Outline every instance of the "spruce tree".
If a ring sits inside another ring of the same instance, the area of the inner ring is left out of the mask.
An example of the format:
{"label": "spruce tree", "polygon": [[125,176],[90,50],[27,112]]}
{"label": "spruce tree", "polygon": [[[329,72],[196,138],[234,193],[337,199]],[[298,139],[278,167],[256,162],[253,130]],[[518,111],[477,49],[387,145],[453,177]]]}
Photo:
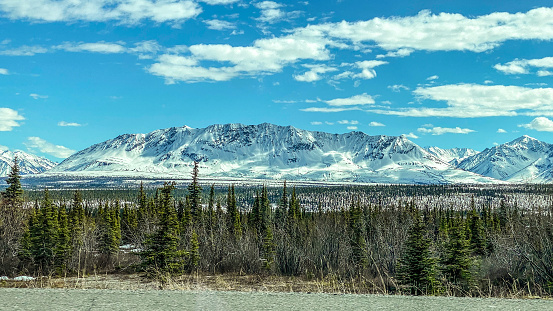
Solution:
{"label": "spruce tree", "polygon": [[470,256],[469,242],[464,233],[464,225],[460,220],[456,220],[456,223],[449,229],[448,240],[445,244],[444,250],[440,258],[440,269],[447,280],[455,285],[466,286],[470,283],[471,279],[470,269],[472,264]]}
{"label": "spruce tree", "polygon": [[468,223],[469,221],[470,235],[470,248],[472,255],[477,256],[485,256],[487,247],[486,243],[486,239],[483,226],[482,221],[478,214],[474,209],[469,214]]}
{"label": "spruce tree", "polygon": [[194,165],[192,173],[192,182],[188,187],[190,202],[190,206],[192,217],[193,223],[200,223],[202,219],[201,191],[202,190],[198,183],[198,176],[199,172],[198,167],[199,163],[194,160]]}
{"label": "spruce tree", "polygon": [[177,273],[181,272],[184,266],[184,261],[185,252],[178,250],[179,240],[179,235],[178,231],[179,227],[175,211],[172,202],[172,197],[171,193],[174,188],[174,184],[165,183],[162,189],[162,208],[157,231],[148,237],[144,244],[145,249],[140,254],[142,260],[142,264],[149,277],[162,277],[167,274]]}
{"label": "spruce tree", "polygon": [[39,272],[48,273],[54,265],[55,262],[59,231],[57,209],[52,202],[49,195],[49,191],[45,189],[41,206],[37,216],[37,220],[32,228],[30,228],[30,235],[32,254],[36,268]]}
{"label": "spruce tree", "polygon": [[263,239],[263,250],[262,254],[263,254],[262,258],[264,267],[267,271],[271,271],[274,265],[275,255],[275,248],[276,246],[273,240],[273,236],[272,231],[270,227],[267,227],[265,231],[265,235]]}
{"label": "spruce tree", "polygon": [[240,238],[241,234],[241,225],[240,214],[237,208],[235,194],[235,190],[234,185],[229,187],[227,197],[227,221],[229,232],[236,238]]}
{"label": "spruce tree", "polygon": [[200,262],[199,242],[197,232],[193,231],[190,239],[189,260],[189,266],[190,270],[197,270]]}
{"label": "spruce tree", "polygon": [[404,285],[407,292],[414,295],[429,294],[433,294],[435,287],[435,260],[431,257],[430,246],[430,240],[426,236],[426,228],[419,216],[415,216],[415,221],[409,230],[409,236],[404,246],[402,254],[398,262],[397,273],[397,278],[400,284]]}
{"label": "spruce tree", "polygon": [[15,156],[11,168],[10,172],[5,180],[8,186],[2,193],[2,198],[5,205],[13,210],[13,209],[17,209],[22,207],[23,203],[23,191],[20,180],[20,173],[18,163],[18,158],[19,157]]}
{"label": "spruce tree", "polygon": [[365,236],[363,218],[363,213],[359,203],[356,204],[352,202],[350,210],[349,224],[350,238],[350,245],[352,249],[353,260],[356,265],[361,270],[367,267],[368,263],[367,248],[364,236]]}

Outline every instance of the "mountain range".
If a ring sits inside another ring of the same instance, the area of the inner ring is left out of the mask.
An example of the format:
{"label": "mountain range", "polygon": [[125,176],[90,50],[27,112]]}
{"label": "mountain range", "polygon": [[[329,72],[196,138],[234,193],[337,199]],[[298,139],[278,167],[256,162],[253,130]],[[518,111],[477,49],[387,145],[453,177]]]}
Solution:
{"label": "mountain range", "polygon": [[29,174],[36,174],[44,172],[56,166],[58,163],[49,160],[38,156],[20,151],[0,150],[0,177],[4,177],[8,175],[10,171],[13,164],[14,158],[17,157],[18,161],[18,166],[22,175]]}
{"label": "mountain range", "polygon": [[553,183],[553,145],[525,136],[480,152],[465,148],[442,149],[437,147],[422,148],[403,136],[370,136],[362,132],[339,134],[303,130],[292,127],[264,123],[257,125],[229,124],[211,126],[196,129],[185,126],[158,130],[145,134],[125,134],[89,147],[76,153],[40,176],[65,177],[189,178],[194,161],[199,162],[201,177],[216,179],[247,179],[369,183],[436,184],[467,183],[487,184],[504,183]]}

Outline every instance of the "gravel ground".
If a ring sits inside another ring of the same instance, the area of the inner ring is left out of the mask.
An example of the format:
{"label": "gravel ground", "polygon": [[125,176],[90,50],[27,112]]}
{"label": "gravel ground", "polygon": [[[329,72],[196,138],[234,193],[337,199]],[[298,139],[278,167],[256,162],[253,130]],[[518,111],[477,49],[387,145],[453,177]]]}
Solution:
{"label": "gravel ground", "polygon": [[538,299],[494,299],[396,296],[372,295],[285,293],[211,291],[139,290],[80,289],[40,289],[0,288],[0,310],[131,310],[135,311],[148,310],[422,310],[426,311],[437,310],[499,310],[503,311],[512,310],[553,310],[553,301]]}

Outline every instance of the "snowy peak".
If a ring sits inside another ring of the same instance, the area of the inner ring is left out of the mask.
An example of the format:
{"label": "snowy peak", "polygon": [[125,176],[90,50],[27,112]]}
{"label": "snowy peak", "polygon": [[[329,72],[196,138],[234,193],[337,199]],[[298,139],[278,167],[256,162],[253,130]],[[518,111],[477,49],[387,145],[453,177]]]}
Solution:
{"label": "snowy peak", "polygon": [[157,130],[146,134],[126,134],[92,146],[75,154],[64,161],[51,172],[60,174],[67,173],[101,176],[117,174],[138,175],[144,173],[189,176],[193,161],[200,162],[202,175],[217,178],[247,178],[390,183],[443,183],[466,182],[492,182],[494,180],[456,169],[402,136],[370,136],[362,132],[351,132],[343,134],[336,134],[298,129],[291,126],[280,126],[267,123],[252,126],[234,123],[213,125],[203,128],[175,127]]}
{"label": "snowy peak", "polygon": [[506,143],[487,149],[476,155],[470,157],[462,161],[458,167],[476,173],[494,178],[512,182],[529,182],[534,183],[553,182],[553,145],[538,140],[529,136],[525,135],[510,142]]}
{"label": "snowy peak", "polygon": [[14,157],[18,157],[18,164],[20,171],[21,175],[28,174],[36,174],[44,172],[56,166],[57,163],[41,157],[23,152],[24,151],[16,151],[14,152],[7,150],[4,151],[0,150],[0,177],[6,177],[9,173],[13,164]]}
{"label": "snowy peak", "polygon": [[434,155],[443,161],[448,163],[456,167],[460,162],[466,158],[474,155],[478,153],[478,151],[472,149],[466,148],[460,148],[442,149],[438,147],[426,147],[425,150],[430,153]]}

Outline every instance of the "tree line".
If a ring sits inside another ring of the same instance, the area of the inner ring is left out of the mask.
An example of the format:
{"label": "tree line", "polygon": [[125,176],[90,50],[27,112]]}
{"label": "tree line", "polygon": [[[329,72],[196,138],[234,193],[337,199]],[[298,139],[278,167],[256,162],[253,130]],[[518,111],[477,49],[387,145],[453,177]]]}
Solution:
{"label": "tree line", "polygon": [[[216,196],[216,186],[200,187],[197,162],[184,197],[174,198],[175,184],[169,183],[150,193],[141,185],[134,200],[121,202],[117,197],[86,205],[79,190],[73,191],[71,200],[53,201],[48,190],[44,190],[40,199],[25,204],[17,166],[14,162],[0,206],[0,274],[28,273],[34,275],[85,275],[95,271],[121,273],[142,273],[148,277],[163,280],[185,273],[239,273],[294,276],[310,279],[335,280],[348,283],[375,292],[440,295],[501,296],[508,293],[550,295],[553,285],[553,207],[523,206],[503,200],[496,206],[472,194],[468,207],[462,209],[452,206],[420,204],[415,196],[410,200],[365,202],[357,195],[344,196],[348,204],[339,208],[329,208],[321,203],[307,207],[298,196],[299,190],[284,183],[280,190],[254,186],[247,191],[251,196],[238,201],[234,185],[226,187],[224,196]],[[443,193],[444,188],[423,186],[422,193]],[[323,188],[316,191],[316,195],[325,195]],[[393,186],[389,191],[398,192],[399,187]],[[416,187],[409,186],[407,191],[416,191]]]}

